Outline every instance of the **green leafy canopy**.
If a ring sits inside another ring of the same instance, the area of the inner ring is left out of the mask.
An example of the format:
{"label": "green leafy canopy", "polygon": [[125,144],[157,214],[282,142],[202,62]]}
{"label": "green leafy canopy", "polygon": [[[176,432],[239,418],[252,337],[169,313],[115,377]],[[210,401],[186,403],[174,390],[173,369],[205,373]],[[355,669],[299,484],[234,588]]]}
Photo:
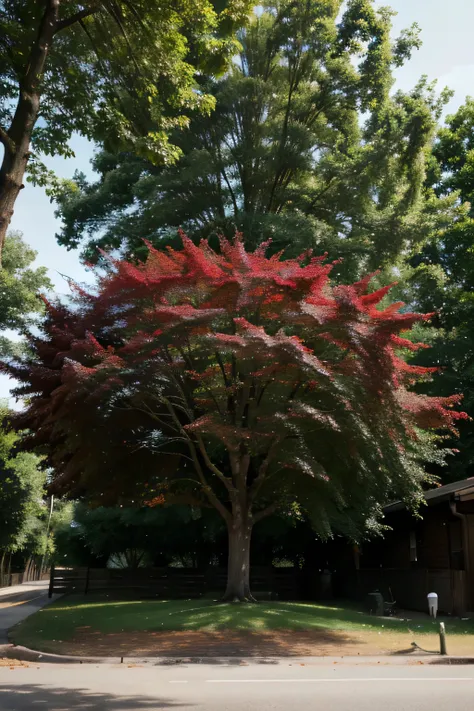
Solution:
{"label": "green leafy canopy", "polygon": [[98,249],[115,250],[133,259],[145,255],[144,237],[156,246],[173,241],[180,226],[195,240],[220,233],[231,236],[237,226],[251,247],[271,237],[274,251],[284,248],[290,257],[309,247],[345,259],[334,271],[347,281],[380,266],[393,265],[407,249],[423,243],[448,210],[442,200],[423,191],[427,159],[446,94],[439,96],[425,78],[410,93],[392,92],[394,69],[408,59],[419,43],[416,26],[395,39],[391,38],[391,12],[377,9],[370,0],[354,1],[314,0],[310,2],[268,2],[239,34],[242,47],[224,78],[206,81],[205,88],[216,100],[216,109],[208,116],[194,116],[188,131],[174,131],[172,141],[181,148],[183,156],[174,166],[157,166],[132,151],[100,151],[92,163],[100,178],[89,183],[83,175],[50,185],[50,194],[56,201],[63,226],[57,241],[70,249],[80,247],[85,261],[96,262],[100,257]]}
{"label": "green leafy canopy", "polygon": [[0,355],[4,357],[18,354],[22,348],[22,343],[13,341],[2,332],[9,330],[22,332],[37,321],[39,314],[43,312],[44,308],[43,302],[38,298],[38,293],[48,291],[52,286],[45,267],[31,268],[36,256],[36,252],[25,244],[20,233],[9,233],[5,244],[3,256],[3,265],[0,271]]}
{"label": "green leafy canopy", "polygon": [[[91,138],[106,140],[112,145],[122,141],[154,160],[173,160],[177,150],[168,143],[167,135],[171,127],[186,123],[189,110],[194,109],[208,112],[213,106],[212,98],[198,90],[196,74],[203,71],[222,71],[235,47],[234,31],[246,18],[249,6],[242,0],[231,1],[218,8],[209,0],[167,0],[163,2],[139,0],[85,0],[81,3],[74,0],[9,0],[0,2],[0,124],[7,133],[14,120],[17,102],[45,14],[53,4],[57,4],[58,24],[48,51],[44,72],[39,78],[40,107],[32,137],[32,151],[37,160],[40,153],[70,155],[68,140],[73,130]],[[30,168],[34,177],[41,176],[40,165],[34,160]]]}

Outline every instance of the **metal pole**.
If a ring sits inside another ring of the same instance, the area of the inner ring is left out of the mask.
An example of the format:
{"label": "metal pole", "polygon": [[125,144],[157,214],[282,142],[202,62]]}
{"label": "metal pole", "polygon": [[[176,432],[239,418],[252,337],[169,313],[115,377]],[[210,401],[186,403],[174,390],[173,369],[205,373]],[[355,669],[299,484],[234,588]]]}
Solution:
{"label": "metal pole", "polygon": [[[50,500],[50,507],[48,520],[46,534],[46,547],[47,549],[50,528],[52,515],[53,511],[54,501],[54,495],[51,495]],[[46,548],[42,557],[39,572],[39,579],[41,579],[44,564],[46,555]]]}
{"label": "metal pole", "polygon": [[48,598],[52,598],[52,596],[54,592],[54,579],[55,569],[54,562],[51,566],[50,575],[50,581],[48,593]]}
{"label": "metal pole", "polygon": [[440,645],[440,654],[443,655],[447,655],[446,636],[445,624],[441,621],[439,629]]}
{"label": "metal pole", "polygon": [[84,595],[86,595],[87,594],[89,589],[90,575],[90,566],[87,567],[86,576],[85,587],[84,591]]}

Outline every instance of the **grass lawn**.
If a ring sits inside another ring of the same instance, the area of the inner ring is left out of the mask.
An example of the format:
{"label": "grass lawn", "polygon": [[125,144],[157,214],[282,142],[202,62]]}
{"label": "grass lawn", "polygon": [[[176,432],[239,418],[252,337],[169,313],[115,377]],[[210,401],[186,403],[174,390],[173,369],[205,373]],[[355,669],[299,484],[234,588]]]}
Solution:
{"label": "grass lawn", "polygon": [[[356,653],[394,652],[409,648],[411,640],[428,649],[438,650],[437,634],[438,624],[427,617],[419,616],[410,620],[373,617],[349,607],[325,606],[311,603],[271,602],[237,605],[219,603],[207,600],[168,601],[154,600],[115,600],[105,596],[72,595],[63,598],[26,619],[11,631],[12,640],[17,644],[44,651],[60,651],[70,653],[124,654],[137,653],[172,653],[173,649],[188,653],[215,645],[225,646],[236,640],[238,653],[243,653],[246,640],[253,643],[272,642],[266,653],[288,653],[288,645],[296,645],[298,655],[311,646],[313,654],[315,646],[333,654],[338,646],[340,655],[352,653],[357,645],[363,649]],[[448,652],[461,654],[474,653],[474,620],[449,619],[446,623],[448,635]],[[302,640],[307,646],[300,649]]]}

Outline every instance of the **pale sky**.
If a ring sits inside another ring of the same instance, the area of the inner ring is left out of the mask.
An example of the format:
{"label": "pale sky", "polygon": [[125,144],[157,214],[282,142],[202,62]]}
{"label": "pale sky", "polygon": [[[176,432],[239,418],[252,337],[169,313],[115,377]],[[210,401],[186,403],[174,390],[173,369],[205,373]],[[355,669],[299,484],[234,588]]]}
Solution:
{"label": "pale sky", "polygon": [[[448,107],[448,113],[456,110],[468,95],[474,95],[474,0],[388,0],[382,5],[389,5],[398,13],[394,20],[394,34],[416,22],[421,26],[423,45],[406,65],[397,72],[397,88],[408,91],[424,73],[431,79],[437,79],[440,89],[448,86],[456,92]],[[54,207],[46,196],[42,188],[35,188],[27,184],[17,203],[11,227],[22,232],[26,241],[38,252],[37,264],[48,266],[50,276],[58,291],[63,293],[67,291],[67,287],[59,272],[67,275],[79,281],[91,281],[91,276],[79,263],[77,252],[69,252],[57,245],[54,236],[59,229],[59,222],[54,216]],[[76,168],[90,174],[89,162],[93,148],[82,138],[75,136],[71,143],[76,157],[71,159],[54,158],[46,161],[49,167],[62,177],[71,177]],[[0,398],[8,396],[10,383],[6,376],[0,376]]]}

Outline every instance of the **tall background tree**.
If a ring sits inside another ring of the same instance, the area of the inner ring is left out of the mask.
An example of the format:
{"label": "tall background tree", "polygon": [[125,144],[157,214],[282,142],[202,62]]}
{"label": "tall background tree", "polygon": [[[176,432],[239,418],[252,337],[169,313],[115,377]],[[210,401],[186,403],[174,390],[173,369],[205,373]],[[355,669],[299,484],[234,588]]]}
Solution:
{"label": "tall background tree", "polygon": [[440,113],[448,94],[437,95],[425,78],[410,93],[392,92],[394,72],[419,44],[416,26],[402,33],[396,40],[391,37],[391,11],[376,9],[371,0],[351,0],[345,4],[338,0],[313,0],[302,2],[264,2],[264,11],[254,16],[247,28],[238,33],[242,49],[224,78],[204,84],[216,100],[216,110],[209,116],[195,117],[188,130],[174,132],[172,141],[181,147],[184,156],[174,166],[155,166],[132,151],[122,152],[99,151],[92,163],[100,178],[90,184],[80,173],[73,181],[57,182],[50,189],[64,224],[58,240],[68,248],[81,247],[85,260],[95,263],[100,257],[97,247],[133,258],[146,254],[143,237],[156,245],[176,240],[177,227],[183,227],[194,240],[221,232],[232,235],[236,227],[242,230],[250,247],[272,237],[274,251],[284,247],[293,256],[309,246],[345,260],[334,271],[349,280],[368,270],[394,264],[409,247],[421,244],[446,216],[447,208],[442,199],[424,189],[426,164]]}
{"label": "tall background tree", "polygon": [[7,370],[25,384],[18,392],[29,397],[26,409],[16,417],[16,427],[29,429],[24,445],[41,447],[57,476],[53,487],[62,492],[83,492],[99,501],[115,495],[116,502],[147,500],[149,506],[176,501],[214,507],[227,525],[229,540],[227,599],[249,599],[250,540],[254,525],[268,516],[297,502],[308,514],[321,537],[336,529],[355,539],[367,528],[376,530],[382,505],[395,495],[414,506],[426,477],[423,461],[443,462],[435,444],[437,428],[450,430],[464,414],[452,410],[459,397],[432,398],[409,391],[411,383],[430,374],[432,369],[408,365],[397,353],[420,348],[400,335],[423,317],[399,311],[399,304],[377,309],[389,289],[368,293],[369,278],[349,286],[330,287],[330,266],[307,253],[294,260],[264,257],[265,245],[250,254],[238,237],[232,244],[222,239],[219,254],[204,243],[197,247],[183,235],[183,251],[165,253],[151,248],[146,262],[137,266],[125,261],[114,262],[93,294],[78,288],[76,306],[50,305],[44,335],[29,339],[33,356]]}
{"label": "tall background tree", "polygon": [[[454,392],[465,392],[464,408],[474,417],[474,342],[472,326],[474,319],[474,100],[468,99],[455,114],[447,117],[445,123],[438,131],[430,158],[425,187],[451,206],[452,217],[442,230],[432,232],[421,249],[409,255],[402,276],[400,291],[418,308],[436,311],[431,327],[422,336],[432,347],[428,354],[418,354],[417,361],[422,364],[432,357],[440,369],[431,382],[423,386],[424,392],[441,395]],[[465,422],[460,425],[459,453],[452,461],[445,476],[452,480],[467,478],[474,475],[474,442],[471,423]]]}
{"label": "tall background tree", "polygon": [[[188,111],[194,108],[206,112],[212,107],[212,98],[197,89],[196,72],[200,70],[221,71],[235,46],[232,33],[246,18],[249,6],[242,0],[222,4],[219,12],[210,0],[191,1],[119,0],[1,0],[0,5],[0,141],[3,145],[3,157],[0,169],[0,258],[6,234],[27,167],[40,153],[68,155],[68,137],[75,131],[91,138],[106,138],[109,145],[123,141],[151,159],[166,162],[177,157],[177,149],[169,144],[167,137],[170,127],[186,124]],[[42,175],[41,165],[32,165],[38,178]]]}
{"label": "tall background tree", "polygon": [[44,310],[44,303],[37,297],[40,291],[45,292],[53,287],[47,275],[47,269],[43,267],[32,268],[32,264],[37,256],[35,251],[26,245],[20,233],[10,233],[5,243],[3,257],[3,267],[0,271],[0,357],[12,356],[22,350],[22,341],[12,341],[9,331],[23,332],[35,322]]}
{"label": "tall background tree", "polygon": [[7,432],[4,426],[8,413],[5,404],[0,404],[0,486],[0,585],[8,583],[8,577],[12,567],[12,556],[19,553],[25,566],[30,557],[43,555],[48,547],[48,542],[45,523],[46,513],[44,503],[46,475],[41,464],[41,459],[33,453],[16,451],[17,436],[12,432]]}

